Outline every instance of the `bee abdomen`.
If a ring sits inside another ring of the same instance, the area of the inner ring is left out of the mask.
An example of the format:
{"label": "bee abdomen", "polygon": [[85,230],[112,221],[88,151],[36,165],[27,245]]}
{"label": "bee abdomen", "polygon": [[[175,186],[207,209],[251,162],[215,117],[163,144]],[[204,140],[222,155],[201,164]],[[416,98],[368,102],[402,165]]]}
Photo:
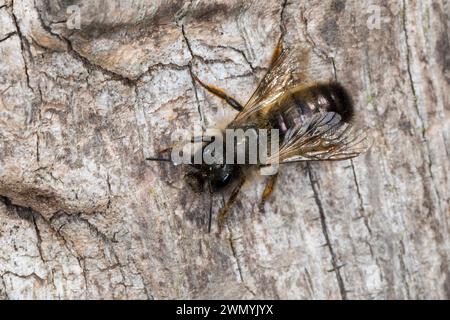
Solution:
{"label": "bee abdomen", "polygon": [[312,85],[308,87],[304,87],[294,91],[289,92],[285,102],[287,106],[279,116],[280,127],[283,131],[302,121],[303,118],[310,116],[315,113],[319,113],[334,112],[339,114],[344,122],[350,122],[354,112],[352,99],[345,88],[338,83],[333,82],[331,83],[321,83]]}

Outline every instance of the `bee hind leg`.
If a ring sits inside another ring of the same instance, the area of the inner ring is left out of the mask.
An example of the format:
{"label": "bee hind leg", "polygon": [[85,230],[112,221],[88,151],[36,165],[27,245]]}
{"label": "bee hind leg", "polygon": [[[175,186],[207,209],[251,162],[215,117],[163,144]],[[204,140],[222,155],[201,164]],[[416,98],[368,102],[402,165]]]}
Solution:
{"label": "bee hind leg", "polygon": [[212,85],[207,84],[201,81],[197,76],[193,75],[192,75],[195,80],[204,88],[211,93],[217,96],[222,99],[233,108],[239,112],[243,110],[244,108],[239,102],[224,91],[224,90]]}
{"label": "bee hind leg", "polygon": [[263,192],[260,204],[259,205],[260,210],[263,211],[264,207],[264,205],[267,200],[272,194],[275,188],[275,185],[278,177],[278,173],[275,174],[270,176],[269,177],[267,181]]}

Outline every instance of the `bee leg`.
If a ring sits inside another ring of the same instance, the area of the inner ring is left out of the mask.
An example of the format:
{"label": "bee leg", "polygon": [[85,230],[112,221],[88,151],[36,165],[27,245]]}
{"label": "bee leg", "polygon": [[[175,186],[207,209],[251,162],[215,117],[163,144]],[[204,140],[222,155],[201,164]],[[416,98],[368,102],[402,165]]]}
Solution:
{"label": "bee leg", "polygon": [[[158,149],[157,154],[159,156],[157,156],[146,158],[148,160],[152,160],[165,159],[160,156],[161,155],[168,153],[170,154],[172,151],[177,145],[177,143],[175,143],[168,147]],[[211,137],[205,136],[195,136],[190,139],[191,144],[192,143],[196,143],[208,141],[211,141]],[[205,139],[206,137],[206,141]]]}
{"label": "bee leg", "polygon": [[158,150],[158,154],[163,154],[171,151],[173,147],[172,145],[171,147],[169,147],[161,149]]}
{"label": "bee leg", "polygon": [[240,190],[245,182],[245,178],[241,178],[241,179],[238,185],[236,185],[232,192],[230,197],[223,207],[220,210],[218,216],[218,225],[219,233],[221,232],[226,221],[229,215],[229,211],[232,206],[236,200]]}
{"label": "bee leg", "polygon": [[207,84],[201,81],[197,76],[193,75],[192,75],[195,80],[203,87],[208,91],[213,94],[224,100],[232,107],[236,110],[238,111],[242,111],[244,109],[242,105],[235,99],[229,95],[223,90],[215,86]]}
{"label": "bee leg", "polygon": [[213,196],[211,183],[212,182],[208,181],[208,186],[210,199],[209,204],[210,204],[209,209],[208,226],[208,233],[212,232],[211,231],[212,219],[212,214]]}
{"label": "bee leg", "polygon": [[277,46],[276,46],[272,55],[271,61],[270,63],[269,70],[272,69],[275,63],[278,59],[283,51],[283,46],[281,38],[278,42]]}
{"label": "bee leg", "polygon": [[[191,143],[197,143],[202,142],[209,141],[212,139],[206,136],[193,136],[190,140]],[[174,143],[172,146],[161,149],[158,150],[158,154],[162,154],[167,153],[172,151],[177,144],[178,143]],[[208,139],[210,140],[205,140],[205,137]]]}
{"label": "bee leg", "polygon": [[266,200],[270,197],[274,190],[276,182],[278,177],[278,173],[275,174],[270,176],[269,177],[262,195],[261,202],[259,205],[260,210],[263,211]]}
{"label": "bee leg", "polygon": [[144,159],[151,161],[165,161],[170,162],[170,159],[163,156],[162,155],[167,153],[171,151],[172,149],[172,147],[166,147],[168,148],[158,149],[157,154],[158,155],[154,156],[147,157]]}

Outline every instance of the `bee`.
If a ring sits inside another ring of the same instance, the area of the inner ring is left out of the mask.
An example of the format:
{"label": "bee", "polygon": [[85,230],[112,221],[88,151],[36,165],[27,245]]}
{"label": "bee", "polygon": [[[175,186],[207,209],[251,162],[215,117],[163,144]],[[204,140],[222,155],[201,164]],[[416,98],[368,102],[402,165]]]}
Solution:
{"label": "bee", "polygon": [[[215,86],[205,83],[192,73],[193,78],[207,91],[219,97],[238,112],[237,116],[227,125],[226,129],[278,129],[280,137],[279,147],[275,154],[271,154],[264,163],[258,163],[255,167],[266,166],[276,162],[280,164],[303,161],[330,161],[351,159],[367,151],[371,143],[365,130],[357,130],[351,124],[354,113],[354,105],[348,91],[339,83],[332,81],[312,81],[308,51],[300,47],[284,49],[280,41],[275,49],[267,72],[248,101],[243,105],[223,90]],[[247,177],[246,172],[249,168],[249,164],[231,164],[221,160],[208,164],[190,164],[191,169],[186,175],[188,184],[195,190],[200,191],[207,186],[211,194],[232,185],[230,196],[218,213],[219,233],[226,220],[230,209],[235,201]],[[261,198],[262,205],[273,192],[278,174],[269,176]],[[211,231],[212,208],[210,208],[208,230]],[[166,158],[148,158],[146,160],[172,161]],[[199,152],[204,152],[208,147],[208,143],[203,143]]]}

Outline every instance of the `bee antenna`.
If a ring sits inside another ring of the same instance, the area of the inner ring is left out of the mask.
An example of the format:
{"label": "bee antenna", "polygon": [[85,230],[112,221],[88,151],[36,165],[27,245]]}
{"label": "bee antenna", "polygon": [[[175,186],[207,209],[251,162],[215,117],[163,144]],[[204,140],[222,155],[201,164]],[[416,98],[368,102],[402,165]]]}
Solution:
{"label": "bee antenna", "polygon": [[171,159],[158,157],[148,157],[144,160],[152,161],[167,162],[171,162]]}
{"label": "bee antenna", "polygon": [[212,201],[213,203],[212,194],[212,190],[211,181],[208,180],[208,184],[210,199],[209,215],[208,228],[208,233],[212,232],[211,231],[212,219]]}

